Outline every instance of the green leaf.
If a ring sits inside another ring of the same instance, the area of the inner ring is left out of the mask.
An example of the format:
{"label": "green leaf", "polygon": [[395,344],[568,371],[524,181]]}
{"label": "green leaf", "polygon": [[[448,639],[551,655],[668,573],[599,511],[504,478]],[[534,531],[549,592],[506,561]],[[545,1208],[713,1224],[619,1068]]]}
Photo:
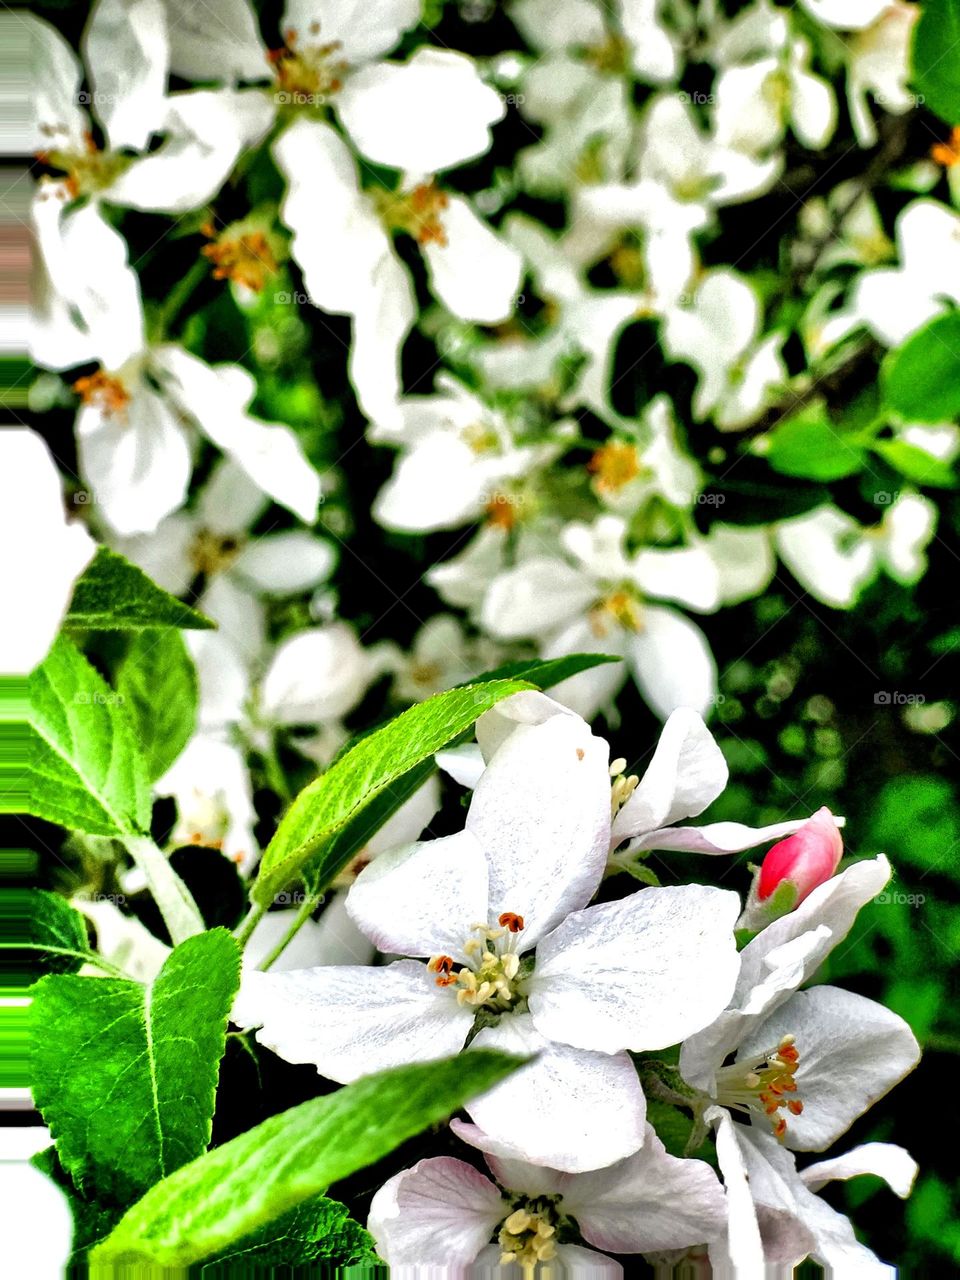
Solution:
{"label": "green leaf", "polygon": [[428,1127],[446,1119],[472,1097],[494,1086],[522,1061],[492,1051],[474,1050],[454,1058],[392,1069],[364,1078],[329,1095],[311,1100],[267,1120],[164,1179],[133,1206],[92,1256],[94,1263],[146,1260],[165,1266],[186,1266],[213,1256],[324,1191],[328,1186],[385,1157],[391,1150]]}
{"label": "green leaf", "polygon": [[337,758],[328,770],[301,791],[283,818],[262,859],[252,896],[263,907],[311,863],[308,873],[311,883],[322,889],[350,858],[342,851],[353,842],[343,835],[348,823],[364,823],[367,807],[386,790],[393,787],[407,774],[465,731],[477,718],[503,698],[532,686],[519,680],[500,680],[448,690],[416,705],[361,739]]}
{"label": "green leaf", "polygon": [[[60,637],[44,662],[26,680],[27,705],[19,710],[23,722],[14,721],[13,728],[23,730],[24,761],[19,770],[5,761],[0,767],[0,780],[7,784],[0,791],[0,811],[28,813],[88,834],[123,835],[148,829],[152,802],[144,762],[118,696],[68,639]],[[15,780],[23,789],[13,791]]]}
{"label": "green leaf", "polygon": [[476,677],[471,683],[476,684],[497,679],[522,679],[541,689],[547,689],[571,677],[600,665],[623,661],[618,656],[603,654],[585,654],[571,655],[549,660],[519,660],[507,663]]}
{"label": "green leaf", "polygon": [[770,467],[783,474],[825,482],[830,482],[855,473],[862,468],[866,459],[865,450],[854,439],[846,438],[841,428],[831,423],[823,408],[813,405],[781,423],[769,436],[769,450],[765,455]]}
{"label": "green leaf", "polygon": [[873,445],[874,451],[909,480],[918,485],[946,488],[956,487],[956,477],[952,467],[915,444],[901,440],[878,440]]}
{"label": "green leaf", "polygon": [[236,1266],[262,1268],[297,1267],[320,1261],[338,1267],[368,1263],[376,1265],[380,1262],[371,1236],[350,1214],[346,1206],[335,1200],[320,1196],[306,1202],[261,1230],[241,1240],[218,1257],[201,1266],[199,1274],[205,1280],[227,1280],[236,1274]]}
{"label": "green leaf", "polygon": [[888,404],[908,421],[915,423],[939,423],[954,419],[960,412],[960,312],[953,312],[935,318],[915,333],[900,347],[887,355],[881,368],[882,384]]}
{"label": "green leaf", "polygon": [[198,704],[198,686],[195,666],[180,633],[172,629],[158,630],[142,630],[134,636],[117,673],[116,686],[143,753],[149,778],[153,781],[160,777],[179,755],[194,731]]}
{"label": "green leaf", "polygon": [[82,966],[85,955],[90,949],[84,917],[60,895],[36,889],[8,888],[0,896],[0,935],[11,948],[5,955],[5,965],[49,974],[74,972]]}
{"label": "green leaf", "polygon": [[956,852],[960,844],[960,814],[953,788],[947,780],[933,775],[918,775],[895,778],[885,784],[870,809],[869,821],[861,842],[863,847],[887,853],[894,865],[906,863],[918,870],[941,874],[960,880],[960,861]]}
{"label": "green leaf", "polygon": [[101,546],[95,557],[76,583],[73,597],[64,622],[66,627],[106,630],[140,630],[145,628],[168,627],[190,629],[214,629],[214,622],[156,585],[143,571],[116,552]]}
{"label": "green leaf", "polygon": [[924,0],[914,32],[912,44],[912,83],[925,107],[952,125],[960,123],[960,62],[955,54],[960,41],[960,2],[956,0]]}
{"label": "green leaf", "polygon": [[31,1067],[34,1099],[56,1143],[59,1160],[83,1195],[128,1204],[160,1179],[201,1154],[209,1143],[215,1093],[229,1010],[239,982],[239,950],[228,931],[219,929],[191,938],[175,949],[151,984],[75,976],[46,976],[35,986],[31,1014]]}

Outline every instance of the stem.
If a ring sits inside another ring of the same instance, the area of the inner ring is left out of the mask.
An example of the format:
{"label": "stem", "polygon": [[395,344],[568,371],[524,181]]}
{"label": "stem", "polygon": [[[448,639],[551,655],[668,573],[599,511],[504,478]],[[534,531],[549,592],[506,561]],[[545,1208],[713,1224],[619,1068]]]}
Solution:
{"label": "stem", "polygon": [[271,742],[270,746],[263,751],[264,768],[267,780],[271,788],[286,805],[291,804],[293,797],[285,775],[279,761],[275,743]]}
{"label": "stem", "polygon": [[129,981],[131,977],[122,970],[96,953],[42,944],[15,942],[0,942],[0,950],[27,950],[80,959],[87,963],[93,964],[112,976]]}
{"label": "stem", "polygon": [[252,903],[247,915],[235,932],[234,937],[240,948],[244,947],[248,941],[254,929],[266,912],[266,907],[258,903]]}
{"label": "stem", "polygon": [[125,846],[138,869],[143,873],[175,947],[186,939],[205,930],[204,921],[189,890],[173,869],[166,857],[153,840],[146,836],[128,836],[124,838]]}
{"label": "stem", "polygon": [[318,904],[318,899],[308,895],[286,933],[272,950],[263,960],[257,968],[265,972],[279,957],[305,922],[309,919]]}
{"label": "stem", "polygon": [[192,267],[172,288],[156,316],[157,341],[162,339],[196,288],[209,276],[210,264],[205,258],[199,257]]}

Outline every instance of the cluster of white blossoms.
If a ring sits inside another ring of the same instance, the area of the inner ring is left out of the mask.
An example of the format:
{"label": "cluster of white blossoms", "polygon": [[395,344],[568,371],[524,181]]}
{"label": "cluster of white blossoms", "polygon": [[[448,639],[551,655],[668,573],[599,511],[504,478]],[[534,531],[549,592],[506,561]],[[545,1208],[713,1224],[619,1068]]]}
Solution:
{"label": "cluster of white blossoms", "polygon": [[[391,676],[397,703],[418,699],[517,655],[605,652],[624,660],[570,679],[556,697],[585,716],[614,715],[617,694],[629,676],[661,719],[680,706],[707,713],[719,695],[708,616],[762,594],[781,573],[824,605],[849,609],[878,574],[911,584],[923,574],[938,508],[918,490],[960,452],[957,426],[890,420],[878,448],[857,442],[865,482],[881,449],[910,467],[868,524],[820,495],[794,516],[749,524],[710,488],[746,459],[755,467],[769,446],[764,417],[810,401],[829,362],[898,343],[953,302],[960,217],[930,193],[953,183],[954,142],[897,172],[897,186],[915,193],[886,230],[872,193],[869,164],[830,190],[832,144],[856,156],[917,106],[907,87],[907,50],[917,8],[900,0],[808,0],[790,9],[755,0],[730,19],[713,6],[562,0],[432,6],[430,24],[452,13],[467,31],[495,30],[498,52],[472,58],[437,39],[418,0],[295,0],[268,41],[248,0],[197,8],[180,0],[96,0],[78,54],[46,20],[18,15],[32,48],[34,121],[26,146],[46,164],[31,205],[37,252],[32,359],[51,373],[33,391],[37,407],[76,405],[76,451],[56,449],[91,531],[177,595],[188,593],[220,629],[190,641],[201,679],[201,717],[195,741],[157,788],[178,801],[178,838],[217,841],[246,868],[258,858],[248,758],[284,740],[321,763],[344,741],[343,721],[377,680]],[[361,457],[349,445],[339,466],[311,460],[296,429],[253,413],[259,337],[231,363],[210,364],[193,351],[178,318],[193,289],[212,276],[245,315],[280,282],[303,281],[292,297],[328,331],[327,317],[348,317],[350,337],[342,356],[372,444],[396,450],[394,469],[371,514],[391,536],[462,530],[454,552],[425,570],[443,611],[425,620],[412,646],[369,645],[337,606],[338,533],[322,504]],[[197,268],[154,300],[140,288],[141,259],[192,235]],[[780,294],[748,261],[778,196],[788,275]],[[70,558],[58,560],[23,669],[41,657],[73,578]],[[760,226],[726,258],[731,212],[756,205]],[[155,217],[148,253],[132,258],[124,227],[143,214]],[[436,350],[412,385],[401,364],[412,334]],[[272,202],[244,184],[256,167],[272,172],[283,195]],[[798,199],[790,174],[799,154],[823,171]],[[627,413],[617,390],[640,372],[648,388]],[[54,503],[41,544],[57,546],[62,523]],[[685,365],[692,397],[661,389]],[[695,433],[720,432],[705,464]],[[844,98],[853,136],[841,139]]]}
{"label": "cluster of white blossoms", "polygon": [[[797,1154],[825,1152],[918,1062],[918,1044],[903,1019],[870,999],[827,985],[805,985],[891,875],[886,858],[856,862],[837,874],[842,847],[835,819],[825,809],[810,819],[757,830],[731,823],[685,826],[724,789],[724,759],[697,712],[673,712],[643,778],[629,777],[582,718],[540,693],[520,693],[480,717],[476,747],[445,754],[440,762],[474,786],[462,831],[373,854],[345,896],[346,915],[385,960],[379,964],[330,963],[265,973],[247,968],[232,1017],[286,1061],[313,1064],[323,1076],[344,1084],[375,1070],[493,1046],[527,1057],[527,1066],[468,1105],[469,1121],[450,1122],[459,1140],[484,1153],[489,1176],[465,1158],[430,1157],[392,1177],[373,1198],[368,1225],[393,1275],[541,1274],[537,1263],[555,1262],[567,1274],[621,1275],[621,1265],[587,1250],[676,1261],[707,1248],[717,1274],[760,1278],[766,1264],[789,1268],[810,1255],[839,1277],[892,1274],[856,1237],[849,1222],[815,1193],[832,1179],[876,1172],[902,1197],[909,1193],[916,1165],[901,1147],[876,1142],[797,1168]],[[734,891],[689,883],[641,888],[613,900],[600,891],[606,877],[653,849],[725,855],[777,839],[756,879],[746,913]],[[647,1118],[647,1097],[691,1116],[687,1156],[670,1155]],[[751,939],[738,952],[737,926]]]}

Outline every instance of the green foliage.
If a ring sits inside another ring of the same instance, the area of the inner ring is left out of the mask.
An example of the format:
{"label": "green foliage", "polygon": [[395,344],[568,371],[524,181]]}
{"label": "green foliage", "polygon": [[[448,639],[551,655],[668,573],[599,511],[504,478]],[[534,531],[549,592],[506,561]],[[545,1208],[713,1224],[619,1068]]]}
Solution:
{"label": "green foliage", "polygon": [[912,46],[913,87],[922,98],[925,107],[951,124],[960,123],[960,62],[955,55],[960,39],[960,2],[956,0],[924,0],[914,32]]}
{"label": "green foliage", "polygon": [[181,752],[194,731],[198,701],[198,686],[195,666],[180,633],[172,629],[160,630],[143,630],[134,636],[117,673],[116,686],[143,753],[149,778],[154,781],[161,776]]}
{"label": "green foliage", "polygon": [[322,1262],[335,1267],[368,1263],[375,1268],[379,1262],[372,1237],[350,1214],[345,1205],[322,1195],[304,1203],[263,1229],[239,1241],[217,1258],[201,1266],[198,1274],[206,1280],[228,1280],[238,1266],[263,1268],[296,1267]]}
{"label": "green foliage", "polygon": [[447,1118],[473,1096],[492,1087],[521,1063],[505,1054],[477,1050],[455,1058],[393,1069],[366,1077],[328,1096],[311,1100],[271,1118],[162,1180],[131,1208],[92,1257],[97,1263],[147,1261],[166,1266],[185,1266],[214,1256],[326,1190],[329,1185],[371,1164],[420,1131]]}
{"label": "green foliage", "polygon": [[93,835],[124,835],[146,830],[150,819],[151,800],[144,762],[120,700],[71,642],[61,636],[44,662],[29,676],[26,737],[27,771],[25,794],[17,796],[17,810]]}
{"label": "green foliage", "polygon": [[116,552],[102,546],[76,584],[74,594],[65,621],[66,627],[105,630],[141,630],[145,628],[166,627],[190,629],[213,629],[216,624],[197,611],[160,588],[140,569]]}
{"label": "green foliage", "polygon": [[[73,973],[80,968],[89,949],[85,919],[60,895],[36,889],[11,888],[4,891],[0,905],[0,918],[6,927],[12,924],[13,941],[8,944],[12,947],[23,947],[27,953],[24,964],[31,969],[38,969],[45,974]],[[9,936],[5,927],[4,936]]]}
{"label": "green foliage", "polygon": [[812,405],[784,421],[771,433],[766,458],[772,468],[783,474],[825,482],[831,482],[855,473],[862,468],[866,459],[865,450],[857,440],[845,438],[844,432],[830,421],[823,407]]}
{"label": "green foliage", "polygon": [[960,879],[960,819],[951,785],[943,778],[927,775],[891,779],[884,785],[872,809],[866,839],[872,847],[885,852],[896,862],[904,862],[922,871],[934,871]]}
{"label": "green foliage", "polygon": [[[940,423],[955,418],[960,412],[960,313],[952,312],[934,319],[917,331],[901,346],[886,357],[882,369],[884,392],[889,405],[910,422]],[[956,59],[944,57],[944,62],[956,67]]]}
{"label": "green foliage", "polygon": [[910,442],[901,440],[877,440],[872,446],[875,452],[907,479],[918,485],[946,488],[953,488],[956,484],[956,478],[951,466]]}
{"label": "green foliage", "polygon": [[519,680],[501,680],[449,690],[413,707],[360,740],[299,794],[282,820],[263,857],[252,895],[255,901],[265,906],[310,863],[307,876],[318,889],[328,884],[352,855],[345,850],[354,843],[343,835],[349,823],[366,825],[368,807],[372,802],[467,729],[483,713],[505,697],[533,686]]}
{"label": "green foliage", "polygon": [[215,1093],[229,1010],[239,981],[239,952],[229,932],[219,929],[191,938],[175,949],[151,984],[63,975],[43,978],[35,987],[31,1015],[31,1062],[34,1099],[55,1141],[60,1162],[80,1191],[101,1200],[129,1203],[163,1177],[203,1152],[209,1142]]}

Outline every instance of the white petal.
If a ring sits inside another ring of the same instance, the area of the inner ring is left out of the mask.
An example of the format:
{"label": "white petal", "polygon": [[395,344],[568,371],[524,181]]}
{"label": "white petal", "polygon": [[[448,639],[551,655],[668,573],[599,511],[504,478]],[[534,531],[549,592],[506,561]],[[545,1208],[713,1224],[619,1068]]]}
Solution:
{"label": "white petal", "polygon": [[815,18],[826,26],[848,31],[859,30],[872,24],[888,7],[888,0],[803,0],[803,5]]}
{"label": "white petal", "polygon": [[95,929],[97,953],[136,981],[148,983],[156,977],[171,953],[171,948],[157,939],[136,917],[125,915],[108,899],[87,899],[81,896],[73,900],[72,904],[92,922]]}
{"label": "white petal", "polygon": [[485,763],[489,763],[495,753],[520,725],[534,726],[544,724],[555,716],[572,714],[552,697],[537,690],[524,690],[502,700],[479,718],[475,727],[475,734]]}
{"label": "white petal", "polygon": [[866,1174],[882,1177],[899,1198],[904,1199],[910,1195],[918,1170],[918,1164],[905,1149],[895,1144],[880,1142],[872,1142],[857,1146],[846,1153],[809,1166],[801,1172],[802,1181],[812,1191],[818,1191],[831,1180],[843,1180]]}
{"label": "white petal", "polygon": [[378,494],[372,511],[376,520],[388,529],[424,532],[456,527],[476,518],[491,495],[486,474],[478,464],[478,456],[467,443],[447,431],[435,431],[416,443],[414,448],[399,458],[392,477]]}
{"label": "white petal", "polygon": [[733,1122],[728,1112],[721,1107],[709,1107],[704,1114],[704,1121],[715,1129],[717,1158],[726,1190],[728,1213],[728,1239],[721,1248],[727,1254],[735,1276],[758,1280],[766,1275],[764,1255],[756,1213],[749,1183],[745,1159],[737,1137],[738,1126]]}
{"label": "white petal", "polygon": [[571,620],[595,601],[599,593],[597,585],[582,572],[557,559],[544,556],[536,556],[509,570],[496,576],[490,586],[483,604],[482,621],[484,628],[500,639],[513,639],[545,633]]}
{"label": "white petal", "polygon": [[112,184],[109,197],[113,202],[141,209],[177,213],[196,208],[214,197],[229,175],[243,149],[258,144],[273,122],[273,107],[259,91],[192,91],[168,97],[164,129],[168,137],[159,149],[135,161]]}
{"label": "white petal", "polygon": [[89,481],[92,499],[110,526],[122,535],[153,532],[162,520],[185,502],[192,469],[190,442],[171,407],[143,381],[130,389],[131,399],[122,413],[105,414],[92,405],[81,409],[76,424],[78,450],[84,477]]}
{"label": "white petal", "polygon": [[583,906],[594,894],[605,866],[609,842],[609,801],[608,746],[577,717],[557,714],[538,726],[519,726],[494,754],[475,789],[465,824],[482,845],[489,865],[489,906],[493,920],[506,911],[523,917],[525,926],[519,942],[527,950],[570,911]]}
{"label": "white petal", "polygon": [[97,547],[83,525],[66,523],[60,477],[49,450],[40,437],[27,429],[0,429],[0,544],[4,549],[0,565],[0,592],[14,624],[0,628],[0,674],[26,674],[45,658],[73,594],[74,583],[92,557]]}
{"label": "white petal", "polygon": [[421,957],[448,955],[462,964],[468,961],[463,947],[476,923],[487,923],[488,875],[482,847],[468,830],[453,835],[395,849],[382,854],[363,869],[347,896],[347,909],[352,918],[382,952]]}
{"label": "white petal", "polygon": [[617,842],[627,837],[642,835],[686,818],[697,816],[720,795],[727,783],[728,771],[723,755],[699,713],[688,708],[681,708],[671,713],[664,726],[652,759],[635,790],[614,820],[612,835]]}
{"label": "white petal", "polygon": [[[244,673],[243,696],[249,695],[249,668],[261,661],[266,647],[267,626],[264,606],[245,588],[240,579],[228,573],[220,573],[209,580],[197,604],[199,609],[218,624],[217,637],[227,643],[241,661]],[[242,711],[235,720],[243,719]],[[198,633],[207,636],[211,633]]]}
{"label": "white petal", "polygon": [[710,1166],[701,1160],[676,1158],[668,1154],[653,1129],[648,1125],[645,1143],[637,1153],[607,1168],[570,1176],[563,1190],[563,1209],[574,1217],[586,1242],[613,1253],[644,1253],[689,1247],[716,1238],[726,1227],[726,1201],[719,1181]]}
{"label": "white petal", "polygon": [[[613,704],[629,673],[625,662],[619,661],[591,668],[553,686],[551,692],[555,699],[588,721],[592,720],[600,710]],[[588,618],[578,618],[552,637],[541,649],[541,656],[544,660],[580,653],[603,653],[622,658],[624,645],[624,634],[620,628],[604,636],[597,636]]]}
{"label": "white petal", "polygon": [[508,1208],[496,1186],[480,1172],[462,1161],[447,1157],[423,1160],[391,1178],[375,1195],[371,1203],[367,1227],[373,1236],[380,1256],[392,1267],[409,1263],[420,1269],[440,1268],[445,1275],[447,1267],[472,1263],[505,1216]]}
{"label": "white petal", "polygon": [[386,242],[386,251],[374,267],[372,287],[357,296],[354,307],[353,344],[349,360],[350,378],[362,410],[372,422],[385,427],[396,421],[400,397],[403,389],[400,365],[403,345],[417,315],[417,306],[409,274]]}
{"label": "white petal", "polygon": [[[536,1032],[528,1015],[509,1015],[496,1026],[482,1029],[470,1044],[522,1055],[537,1054],[536,1059],[466,1107],[481,1132],[470,1129],[470,1143],[499,1156],[548,1165],[554,1169],[577,1172],[604,1166],[635,1152],[645,1138],[645,1101],[634,1066],[626,1053],[610,1056],[551,1044]],[[461,1121],[450,1124],[460,1134]]]}
{"label": "white petal", "polygon": [[7,1215],[4,1244],[5,1268],[12,1275],[29,1276],[36,1280],[58,1280],[67,1273],[74,1233],[73,1213],[67,1195],[49,1178],[30,1163],[6,1159],[0,1167],[0,1194],[12,1209]]}
{"label": "white petal", "polygon": [[792,77],[790,113],[794,132],[803,145],[812,149],[819,149],[825,146],[835,130],[837,119],[837,105],[832,86],[822,78],[807,72],[795,72]]}
{"label": "white petal", "polygon": [[222,79],[226,80],[266,78],[268,72],[265,49],[260,37],[255,14],[247,0],[217,0],[216,5],[195,5],[189,0],[164,0],[169,16],[172,71],[186,79],[202,81]]}
{"label": "white petal", "polygon": [[632,578],[645,594],[705,611],[715,609],[720,601],[719,593],[720,579],[716,564],[704,548],[697,546],[663,550],[648,547],[641,550],[632,563]]}
{"label": "white petal", "polygon": [[278,646],[262,684],[262,707],[267,717],[274,722],[286,724],[321,722],[342,717],[359,702],[375,673],[369,656],[360,645],[352,629],[343,622],[294,634]]}
{"label": "white petal", "polygon": [[373,161],[416,174],[432,174],[484,153],[490,144],[490,127],[505,115],[502,97],[482,82],[473,61],[461,54],[422,46],[404,64],[382,63],[367,67],[352,75],[337,98],[337,110],[344,127],[360,151]]}
{"label": "white petal", "polygon": [[352,65],[362,64],[387,53],[395,46],[404,32],[418,23],[421,13],[420,0],[378,0],[375,6],[363,0],[287,0],[284,15],[284,31],[293,28],[298,34],[298,44],[309,46],[312,41],[311,24],[320,24],[315,40],[321,44],[331,41],[337,41],[337,56],[342,56]]}
{"label": "white petal", "polygon": [[716,665],[706,639],[701,630],[681,613],[668,608],[645,606],[643,612],[643,630],[628,637],[626,654],[639,689],[655,713],[665,719],[675,710],[682,707],[691,708],[705,716],[716,700],[717,688]]}
{"label": "white petal", "polygon": [[383,968],[334,966],[277,973],[245,972],[231,1017],[240,1027],[260,1027],[255,1038],[290,1063],[311,1063],[326,1077],[343,1084],[385,1068],[451,1056],[460,1051],[473,1020],[473,1011],[461,1008],[450,993],[437,988],[423,963],[406,959]]}
{"label": "white petal", "polygon": [[393,814],[369,839],[362,852],[367,857],[372,859],[387,851],[413,842],[418,839],[440,809],[441,803],[439,780],[436,775],[431,775]]}
{"label": "white petal", "polygon": [[474,743],[446,749],[436,753],[435,758],[438,767],[450,776],[457,784],[470,790],[475,788],[485,767],[483,757],[478,744]]}
{"label": "white petal", "polygon": [[233,572],[262,592],[273,595],[294,594],[315,586],[328,578],[336,563],[336,553],[331,542],[315,537],[302,529],[276,533],[255,540],[245,547],[233,565]]}
{"label": "white petal", "polygon": [[737,822],[722,822],[707,824],[701,827],[672,827],[649,832],[630,844],[629,851],[656,849],[723,855],[741,851],[793,833],[808,819],[796,819],[756,829]]}
{"label": "white petal", "polygon": [[717,565],[720,576],[720,593],[723,604],[735,604],[761,593],[769,585],[775,570],[775,560],[768,531],[765,527],[741,527],[718,522],[711,526],[706,544]]}
{"label": "white petal", "polygon": [[269,506],[269,500],[263,492],[237,464],[228,458],[222,458],[216,463],[199,499],[197,513],[202,527],[221,535],[245,534],[260,518]]}
{"label": "white petal", "polygon": [[166,15],[162,0],[98,0],[92,11],[82,44],[89,69],[95,110],[103,125],[112,149],[144,150],[153,132],[161,130],[166,112],[166,89],[169,55]]}
{"label": "white petal", "polygon": [[921,1051],[905,1020],[874,1001],[837,987],[817,986],[795,994],[750,1033],[737,1056],[743,1057],[776,1046],[784,1034],[795,1034],[800,1060],[795,1080],[805,1109],[799,1117],[790,1116],[785,1141],[794,1150],[825,1150],[868,1108],[885,1094],[916,1065]]}
{"label": "white petal", "polygon": [[444,245],[429,242],[423,249],[434,293],[453,314],[465,320],[493,324],[507,320],[515,307],[522,275],[522,260],[518,251],[507,244],[479,218],[464,199],[452,196],[441,218],[447,241]]}
{"label": "white petal", "polygon": [[768,1130],[735,1123],[732,1127],[745,1165],[768,1266],[791,1271],[814,1249],[815,1240],[810,1228],[811,1197],[797,1175],[794,1156],[779,1143]]}
{"label": "white petal", "polygon": [[739,967],[733,930],[741,905],[735,893],[705,886],[689,885],[642,889],[619,901],[596,905],[572,914],[539,944],[534,972],[528,984],[530,1011],[537,1029],[551,1039],[608,1053],[660,1049],[676,1043],[707,1025],[721,1013],[733,993]]}
{"label": "white petal", "polygon": [[777,529],[776,538],[779,553],[784,562],[803,587],[824,603],[840,608],[848,608],[854,603],[861,589],[876,573],[873,551],[862,536],[859,524],[845,513],[829,506],[822,506],[802,516],[782,522]]}
{"label": "white petal", "polygon": [[15,20],[29,34],[30,88],[33,97],[31,115],[36,126],[29,136],[26,152],[34,153],[50,146],[50,135],[42,130],[43,126],[60,128],[59,140],[71,142],[82,140],[89,124],[86,114],[80,106],[78,94],[83,78],[82,68],[69,45],[51,24],[28,12],[18,12]]}

